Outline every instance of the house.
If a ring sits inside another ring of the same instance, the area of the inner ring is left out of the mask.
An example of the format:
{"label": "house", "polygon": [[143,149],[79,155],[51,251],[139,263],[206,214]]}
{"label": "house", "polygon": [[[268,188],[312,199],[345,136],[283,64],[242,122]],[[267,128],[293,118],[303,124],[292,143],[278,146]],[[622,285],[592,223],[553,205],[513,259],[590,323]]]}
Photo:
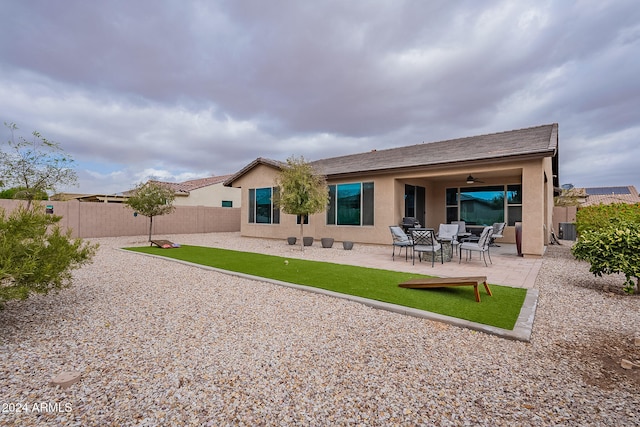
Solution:
{"label": "house", "polygon": [[152,181],[168,187],[174,190],[175,193],[174,206],[198,206],[221,207],[241,207],[241,190],[234,188],[230,188],[223,185],[225,181],[233,175],[224,175],[190,180],[178,183],[165,182],[161,181]]}
{"label": "house", "polygon": [[[554,225],[554,231],[558,232],[559,237],[568,240],[575,240],[576,236],[575,229],[575,223],[577,219],[577,214],[579,209],[584,207],[605,204],[621,203],[630,204],[640,204],[640,197],[635,187],[631,186],[591,187],[574,187],[570,185],[564,186],[561,195],[556,198],[553,216]],[[568,234],[565,230],[569,230]]]}
{"label": "house", "polygon": [[[437,142],[419,144],[318,160],[310,163],[317,172],[326,176],[330,198],[326,211],[310,216],[304,234],[317,238],[330,237],[338,241],[348,240],[361,243],[388,244],[391,239],[388,226],[399,224],[405,216],[415,217],[426,227],[438,228],[439,224],[463,219],[471,229],[506,221],[503,242],[516,242],[516,223],[521,224],[522,237],[521,248],[523,256],[541,256],[550,237],[555,192],[558,188],[558,123],[529,128]],[[280,212],[273,204],[272,197],[277,176],[285,163],[269,159],[258,158],[225,181],[224,185],[242,188],[241,235],[283,239],[299,234],[299,218]]]}
{"label": "house", "polygon": [[[179,206],[236,207],[240,207],[241,193],[239,189],[226,187],[222,184],[233,175],[222,175],[190,180],[178,183],[151,180],[150,182],[155,182],[174,190],[175,194],[174,205]],[[59,201],[77,200],[81,202],[120,203],[125,203],[133,190],[129,190],[119,194],[87,194],[59,193],[51,196],[50,200]]]}
{"label": "house", "polygon": [[96,203],[94,202],[105,203],[123,203],[128,200],[128,196],[121,194],[90,194],[68,193],[56,193],[49,198],[49,200],[54,201],[64,201],[77,200],[80,202],[89,202]]}
{"label": "house", "polygon": [[584,188],[585,199],[579,206],[589,206],[602,204],[623,203],[631,204],[640,203],[640,199],[638,192],[634,186],[618,186],[616,187],[594,187]]}

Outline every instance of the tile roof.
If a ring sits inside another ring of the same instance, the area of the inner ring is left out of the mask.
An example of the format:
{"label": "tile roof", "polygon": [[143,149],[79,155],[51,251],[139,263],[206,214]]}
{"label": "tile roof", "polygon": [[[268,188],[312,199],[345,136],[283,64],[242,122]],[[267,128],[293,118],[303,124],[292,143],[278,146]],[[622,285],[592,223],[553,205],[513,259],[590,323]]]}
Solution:
{"label": "tile roof", "polygon": [[589,206],[602,204],[623,203],[633,204],[636,203],[640,203],[640,197],[637,190],[634,186],[623,186],[621,187],[598,187],[584,188],[584,192],[586,193],[586,201],[580,205],[583,206]]}
{"label": "tile roof", "polygon": [[216,184],[222,183],[233,175],[223,175],[221,176],[215,176],[203,178],[195,179],[177,183],[158,181],[155,180],[153,181],[166,186],[174,190],[177,195],[188,195],[190,191]]}
{"label": "tile roof", "polygon": [[[515,157],[531,156],[538,157],[557,155],[558,143],[558,124],[554,123],[535,127],[470,137],[392,148],[317,160],[310,163],[318,172],[327,176],[396,170],[415,167],[423,167],[443,165],[462,162],[485,161]],[[267,165],[279,169],[286,163],[259,157],[224,182],[228,186],[259,164]]]}

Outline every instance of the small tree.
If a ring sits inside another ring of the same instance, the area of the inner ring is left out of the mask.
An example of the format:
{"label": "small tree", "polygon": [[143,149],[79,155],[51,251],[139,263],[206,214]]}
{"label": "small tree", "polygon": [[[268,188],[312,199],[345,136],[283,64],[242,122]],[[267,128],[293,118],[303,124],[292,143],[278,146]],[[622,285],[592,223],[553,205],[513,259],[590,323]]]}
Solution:
{"label": "small tree", "polygon": [[13,299],[24,300],[32,293],[46,294],[51,290],[57,290],[70,286],[72,277],[71,271],[89,262],[94,255],[98,246],[85,243],[80,238],[72,239],[70,230],[63,234],[59,226],[60,216],[46,214],[43,207],[36,203],[30,208],[20,206],[8,215],[0,208],[0,310],[5,302]]}
{"label": "small tree", "polygon": [[156,181],[148,181],[150,182],[140,184],[134,189],[132,194],[125,203],[136,212],[149,218],[149,241],[151,241],[152,235],[152,231],[153,217],[160,216],[171,213],[176,208],[172,205],[175,198],[175,192],[170,188]]}
{"label": "small tree", "polygon": [[328,194],[328,190],[325,177],[320,175],[315,172],[310,164],[306,162],[302,156],[299,159],[293,156],[287,159],[287,163],[281,171],[276,181],[280,189],[279,195],[275,201],[277,206],[281,207],[285,213],[296,215],[300,215],[300,238],[301,250],[304,250],[303,241],[304,234],[303,229],[305,220],[310,215],[323,211],[327,206],[329,198]]}
{"label": "small tree", "polygon": [[27,210],[31,207],[32,201],[37,199],[44,193],[55,190],[58,185],[66,185],[75,184],[77,180],[77,173],[72,169],[73,159],[63,151],[59,144],[48,140],[35,130],[32,134],[34,138],[31,142],[21,136],[15,141],[14,133],[18,128],[15,123],[4,123],[11,132],[11,138],[7,143],[8,149],[0,151],[0,174],[2,181],[1,186],[14,187],[21,189],[14,194],[14,198],[27,200]]}

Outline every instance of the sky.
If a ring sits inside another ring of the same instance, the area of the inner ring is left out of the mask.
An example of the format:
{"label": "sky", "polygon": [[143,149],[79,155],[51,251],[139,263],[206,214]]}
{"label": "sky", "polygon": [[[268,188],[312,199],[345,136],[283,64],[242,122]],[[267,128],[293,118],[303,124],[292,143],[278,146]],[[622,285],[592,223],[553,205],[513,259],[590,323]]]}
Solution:
{"label": "sky", "polygon": [[[559,183],[583,187],[640,185],[640,8],[636,0],[551,1],[349,0],[227,0],[62,0],[0,0],[3,33],[0,39],[0,120],[20,127],[14,137],[29,137],[34,130],[58,144],[74,159],[79,185],[58,189],[66,192],[111,194],[123,192],[150,178],[173,182],[236,172],[260,156],[281,161],[299,155],[309,160],[559,123]],[[1,144],[12,138],[8,128],[1,127]]]}

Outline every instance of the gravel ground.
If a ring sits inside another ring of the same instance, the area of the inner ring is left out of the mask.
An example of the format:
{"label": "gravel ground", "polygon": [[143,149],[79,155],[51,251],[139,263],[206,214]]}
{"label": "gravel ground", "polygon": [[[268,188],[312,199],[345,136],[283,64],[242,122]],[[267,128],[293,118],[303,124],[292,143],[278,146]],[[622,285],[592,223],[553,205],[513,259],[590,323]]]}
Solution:
{"label": "gravel ground", "polygon": [[[620,367],[620,359],[640,360],[640,347],[634,346],[634,337],[640,335],[639,297],[613,293],[620,278],[593,278],[586,264],[572,260],[568,244],[549,248],[536,284],[540,295],[531,343],[522,343],[435,322],[369,308],[357,303],[250,280],[118,250],[121,246],[144,245],[145,237],[94,239],[102,245],[93,263],[75,272],[75,287],[45,297],[35,296],[24,302],[11,302],[0,314],[0,425],[115,425],[249,425],[420,425],[623,426],[640,425],[640,369],[625,370]],[[240,238],[236,232],[168,237],[183,243],[242,248],[295,256],[285,242]],[[81,371],[82,380],[65,390],[49,385],[51,378],[62,371]],[[306,251],[306,255],[338,256],[340,251]],[[368,251],[361,244],[353,250]]]}

